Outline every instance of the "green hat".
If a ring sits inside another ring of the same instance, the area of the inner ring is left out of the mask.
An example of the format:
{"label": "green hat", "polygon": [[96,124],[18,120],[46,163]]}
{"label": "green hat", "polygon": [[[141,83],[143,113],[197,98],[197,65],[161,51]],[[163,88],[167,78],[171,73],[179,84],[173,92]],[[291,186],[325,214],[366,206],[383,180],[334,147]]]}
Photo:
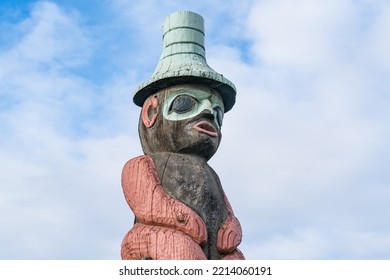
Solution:
{"label": "green hat", "polygon": [[205,84],[215,89],[220,93],[223,100],[226,112],[232,108],[235,102],[236,90],[234,84],[208,66],[205,55],[204,38],[204,19],[198,14],[187,11],[179,11],[168,16],[165,21],[163,27],[163,50],[158,64],[151,78],[139,86],[134,95],[133,100],[136,105],[141,106],[148,97],[156,92],[168,86],[186,83],[200,83]]}

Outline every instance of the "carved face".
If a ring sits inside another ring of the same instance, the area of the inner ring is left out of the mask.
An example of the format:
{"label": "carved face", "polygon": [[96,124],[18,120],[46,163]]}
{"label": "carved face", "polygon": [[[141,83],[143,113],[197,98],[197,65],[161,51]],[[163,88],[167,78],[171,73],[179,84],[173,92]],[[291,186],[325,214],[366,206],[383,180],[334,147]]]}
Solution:
{"label": "carved face", "polygon": [[224,111],[224,105],[219,93],[215,90],[203,85],[192,85],[180,85],[167,88],[158,92],[146,100],[142,109],[139,126],[139,132],[144,153],[148,155],[159,152],[168,152],[192,154],[201,156],[207,160],[211,158],[217,150],[221,139],[221,129]]}

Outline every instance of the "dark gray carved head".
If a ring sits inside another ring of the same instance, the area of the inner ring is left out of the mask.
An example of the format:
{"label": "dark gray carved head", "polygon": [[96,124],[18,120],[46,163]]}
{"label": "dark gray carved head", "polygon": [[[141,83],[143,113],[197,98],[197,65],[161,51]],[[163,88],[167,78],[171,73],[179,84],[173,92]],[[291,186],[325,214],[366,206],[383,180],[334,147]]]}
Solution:
{"label": "dark gray carved head", "polygon": [[143,150],[146,155],[149,155],[160,152],[168,152],[190,154],[200,156],[208,160],[214,155],[218,148],[221,140],[221,129],[224,111],[224,104],[220,95],[217,91],[205,85],[197,84],[189,84],[172,86],[157,92],[148,98],[144,103],[141,113],[139,124],[139,133]]}

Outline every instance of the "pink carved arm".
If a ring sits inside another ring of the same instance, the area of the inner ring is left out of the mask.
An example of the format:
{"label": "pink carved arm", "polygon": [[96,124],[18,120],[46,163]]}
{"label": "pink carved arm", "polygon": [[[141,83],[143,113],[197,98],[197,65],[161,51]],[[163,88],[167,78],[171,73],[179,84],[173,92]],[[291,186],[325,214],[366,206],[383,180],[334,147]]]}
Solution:
{"label": "pink carved arm", "polygon": [[207,234],[206,227],[202,219],[191,209],[179,201],[169,196],[162,187],[152,159],[147,156],[139,156],[128,161],[123,169],[122,176],[122,185],[125,197],[128,204],[137,218],[138,222],[148,225],[168,227],[182,232],[188,235],[200,245],[204,244],[207,239]]}
{"label": "pink carved arm", "polygon": [[228,209],[228,216],[226,220],[218,232],[217,241],[217,248],[220,253],[227,255],[222,259],[230,260],[239,259],[245,259],[241,251],[237,249],[238,245],[241,243],[242,237],[242,231],[240,223],[234,215],[232,208],[225,194],[224,197],[225,203]]}

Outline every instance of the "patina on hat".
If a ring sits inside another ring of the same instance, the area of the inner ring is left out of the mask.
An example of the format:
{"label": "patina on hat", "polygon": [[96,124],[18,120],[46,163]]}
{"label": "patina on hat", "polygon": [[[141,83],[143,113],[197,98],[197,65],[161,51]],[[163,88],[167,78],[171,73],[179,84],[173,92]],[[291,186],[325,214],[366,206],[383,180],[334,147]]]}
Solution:
{"label": "patina on hat", "polygon": [[157,91],[169,86],[186,83],[200,83],[205,84],[215,89],[220,93],[223,100],[226,112],[232,108],[235,102],[236,90],[234,84],[223,76],[208,66],[205,55],[204,38],[204,21],[201,15],[188,11],[179,11],[168,16],[165,21],[163,27],[163,50],[158,64],[151,78],[139,86],[133,98],[134,104],[141,106],[148,97]]}

